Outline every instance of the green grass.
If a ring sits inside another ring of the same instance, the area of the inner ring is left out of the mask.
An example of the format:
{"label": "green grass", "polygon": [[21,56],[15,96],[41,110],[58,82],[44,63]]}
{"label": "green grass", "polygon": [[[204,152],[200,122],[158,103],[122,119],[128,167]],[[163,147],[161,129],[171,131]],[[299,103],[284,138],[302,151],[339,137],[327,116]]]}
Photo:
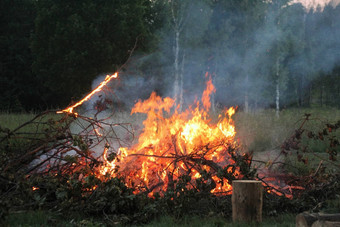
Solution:
{"label": "green grass", "polygon": [[[286,214],[275,217],[264,217],[262,223],[234,223],[229,219],[217,216],[206,217],[192,216],[188,216],[178,219],[168,216],[163,216],[154,220],[147,224],[139,225],[133,225],[131,226],[159,227],[168,227],[178,226],[191,227],[202,226],[206,227],[221,226],[234,226],[239,227],[254,226],[288,226],[295,226],[295,214]],[[36,211],[30,211],[18,213],[13,213],[8,216],[4,226],[105,226],[105,223],[101,220],[90,219],[85,217],[84,215],[79,215],[66,217],[50,212],[38,210]],[[116,226],[122,226],[118,222]]]}
{"label": "green grass", "polygon": [[42,145],[44,141],[50,140],[59,132],[58,130],[64,126],[66,121],[58,124],[58,120],[62,118],[64,114],[57,114],[53,112],[48,113],[37,114],[31,113],[13,114],[1,113],[0,116],[0,158],[1,163],[7,163],[6,166],[7,166],[9,160],[17,158]]}
{"label": "green grass", "polygon": [[[279,119],[276,116],[274,110],[264,110],[252,113],[237,112],[234,117],[237,134],[237,136],[245,150],[255,151],[253,152],[279,149],[284,140],[293,134],[295,129],[297,129],[301,124],[304,118],[305,113],[311,113],[311,120],[305,124],[304,128],[311,130],[320,130],[320,128],[324,127],[327,122],[333,123],[340,119],[340,109],[315,109],[309,108],[311,109],[290,109],[281,111]],[[325,146],[321,143],[312,142],[309,139],[309,142],[314,151],[319,152],[324,151]]]}
{"label": "green grass", "polygon": [[200,226],[207,227],[225,226],[236,227],[246,227],[251,226],[255,227],[259,226],[270,227],[280,226],[284,227],[295,226],[295,214],[286,214],[281,216],[273,217],[268,217],[264,218],[262,223],[233,223],[230,219],[226,219],[221,217],[205,217],[191,216],[187,216],[181,219],[177,220],[174,218],[167,216],[162,217],[153,221],[151,223],[144,225],[147,227],[171,227],[175,226],[192,227]]}
{"label": "green grass", "polygon": [[103,222],[96,220],[91,219],[87,218],[87,220],[84,215],[78,214],[72,214],[69,216],[65,216],[47,211],[39,210],[33,211],[27,211],[23,212],[11,213],[7,218],[3,224],[4,226],[15,227],[13,226],[23,227],[58,226],[68,227],[69,226],[94,226],[92,227],[99,226],[104,226]]}
{"label": "green grass", "polygon": [[0,113],[0,127],[4,129],[5,128],[9,128],[7,129],[13,130],[26,122],[30,120],[36,116],[36,114],[32,113],[6,113],[2,112],[4,113]]}

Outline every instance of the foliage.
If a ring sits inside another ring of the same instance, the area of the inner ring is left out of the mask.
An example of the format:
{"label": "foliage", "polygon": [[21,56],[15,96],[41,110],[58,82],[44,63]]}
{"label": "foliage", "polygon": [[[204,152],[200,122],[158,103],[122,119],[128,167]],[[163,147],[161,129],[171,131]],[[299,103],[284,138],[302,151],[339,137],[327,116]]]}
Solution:
{"label": "foliage", "polygon": [[297,158],[298,156],[298,161],[302,162],[306,164],[308,163],[308,159],[304,158],[304,154],[309,153],[313,153],[313,147],[308,146],[311,144],[301,140],[305,134],[309,140],[320,141],[324,142],[326,146],[325,152],[327,153],[330,161],[330,163],[337,161],[337,155],[340,147],[339,134],[337,130],[340,128],[340,120],[334,123],[326,123],[324,127],[315,132],[311,130],[307,130],[303,127],[306,122],[310,120],[311,114],[305,114],[305,118],[298,129],[295,132],[295,133],[282,144],[282,152],[285,153],[289,152],[291,150],[296,150]]}
{"label": "foliage", "polygon": [[[339,135],[340,121],[326,123],[321,127],[316,130],[310,130],[304,127],[307,122],[313,120],[311,114],[305,114],[305,117],[299,128],[296,129],[294,133],[283,142],[281,148],[281,154],[285,154],[287,156],[295,156],[297,161],[304,165],[305,165],[307,171],[304,172],[300,171],[294,175],[291,173],[291,179],[287,182],[300,185],[304,187],[305,191],[298,193],[296,201],[292,201],[297,213],[307,209],[316,212],[320,211],[330,205],[328,201],[330,198],[339,200],[339,191],[340,187],[339,183],[340,175],[340,168],[338,158],[338,153],[340,145],[339,140]],[[323,142],[325,146],[322,153],[317,153],[313,150],[312,141],[319,141]],[[313,165],[308,158],[311,157],[316,157],[319,162],[319,165]],[[297,202],[302,204],[304,206],[300,207],[295,205]]]}
{"label": "foliage", "polygon": [[151,41],[151,33],[154,28],[155,14],[151,6],[151,2],[143,0],[127,1],[116,0],[106,1],[57,1],[53,0],[43,1],[26,0],[22,1],[1,1],[1,60],[1,110],[16,111],[39,109],[67,105],[74,98],[79,98],[90,89],[92,80],[100,74],[113,72],[126,61],[138,38],[138,47],[140,51],[145,51]]}
{"label": "foliage", "polygon": [[[30,36],[34,28],[34,20],[36,15],[36,11],[34,5],[34,1],[28,0],[5,0],[0,3],[1,16],[0,23],[1,28],[0,39],[0,52],[1,64],[0,71],[0,106],[0,110],[13,111],[31,110],[33,107],[30,100],[35,99],[39,99],[39,95],[38,82],[35,76],[32,72],[31,67],[33,60],[30,48]],[[33,87],[38,89],[32,89]]]}
{"label": "foliage", "polygon": [[134,1],[122,1],[118,0],[106,1],[54,1],[47,1],[37,2],[37,17],[35,21],[35,31],[32,41],[32,48],[34,56],[33,69],[42,83],[45,90],[43,100],[50,105],[67,105],[70,101],[71,96],[78,99],[84,93],[90,89],[92,80],[99,74],[113,72],[126,61],[136,41],[136,38],[140,36],[146,38],[149,33],[149,26],[147,21],[151,19],[149,15],[146,15],[148,8],[149,1],[142,0]]}

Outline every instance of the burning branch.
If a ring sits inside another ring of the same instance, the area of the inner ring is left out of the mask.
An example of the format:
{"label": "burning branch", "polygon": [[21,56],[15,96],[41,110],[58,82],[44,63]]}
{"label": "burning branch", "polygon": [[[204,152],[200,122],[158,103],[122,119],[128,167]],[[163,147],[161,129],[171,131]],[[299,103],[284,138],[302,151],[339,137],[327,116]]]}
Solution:
{"label": "burning branch", "polygon": [[[95,89],[82,99],[78,102],[71,106],[63,110],[59,111],[56,112],[59,113],[67,113],[72,114],[74,109],[75,108],[83,104],[84,102],[89,100],[93,95],[102,90],[102,88],[114,78],[117,78],[118,76],[118,72],[117,72],[112,75],[107,75],[104,81],[101,82]],[[77,116],[79,114],[76,113],[74,113],[77,118]]]}

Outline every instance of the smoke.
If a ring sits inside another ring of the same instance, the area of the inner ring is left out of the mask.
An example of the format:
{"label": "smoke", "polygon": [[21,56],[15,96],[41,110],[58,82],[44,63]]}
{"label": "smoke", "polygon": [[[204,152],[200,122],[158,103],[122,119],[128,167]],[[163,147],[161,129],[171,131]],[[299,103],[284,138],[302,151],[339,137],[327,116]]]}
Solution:
{"label": "smoke", "polygon": [[[204,75],[206,71],[211,73],[217,90],[215,101],[223,105],[244,105],[245,95],[249,97],[249,104],[253,107],[265,107],[275,104],[275,84],[279,83],[281,94],[281,103],[289,105],[296,100],[291,98],[301,86],[305,87],[319,72],[330,72],[340,61],[340,7],[336,1],[314,1],[306,5],[300,4],[286,4],[281,1],[273,1],[262,4],[258,2],[253,8],[241,9],[242,5],[232,5],[232,3],[218,2],[211,5],[206,5],[202,2],[196,0],[195,4],[184,7],[183,18],[183,28],[180,35],[179,65],[184,69],[180,72],[183,76],[183,90],[184,98],[188,104],[201,95],[204,88]],[[164,38],[159,48],[166,56],[164,67],[173,69],[162,73],[158,78],[165,78],[164,89],[167,95],[172,95],[172,89],[174,77],[173,63],[175,59],[172,51],[175,47],[174,36],[175,30],[170,26],[164,29],[162,34]],[[266,8],[261,12],[261,7]],[[311,10],[306,11],[305,7]]]}
{"label": "smoke", "polygon": [[[242,8],[242,4],[236,3],[232,4],[228,1],[216,1],[209,5],[202,0],[197,0],[180,9],[181,21],[178,62],[179,72],[184,78],[180,83],[183,89],[184,105],[189,105],[200,98],[205,86],[206,79],[204,75],[208,72],[211,74],[216,90],[213,100],[217,106],[244,106],[246,96],[251,108],[268,107],[275,103],[275,85],[279,82],[282,105],[288,105],[294,100],[298,89],[313,80],[314,76],[322,72],[328,72],[340,63],[340,6],[333,1],[330,5],[322,5],[322,10],[307,10],[301,3],[280,5],[278,1],[273,0],[269,2],[257,1],[258,5],[251,7]],[[131,122],[131,130],[138,133],[143,119],[132,120],[126,118],[126,114],[139,99],[147,99],[154,90],[159,95],[173,97],[175,50],[176,46],[174,28],[170,19],[157,33],[159,44],[154,52],[142,55],[136,53],[119,75],[118,79],[114,79],[104,89],[93,96],[83,107],[87,115],[105,119],[113,113],[121,111],[125,114],[124,118],[117,115],[108,119],[109,123]],[[115,134],[109,137],[124,138],[130,136],[129,131],[120,127],[112,129],[103,127],[102,131]],[[92,89],[96,87],[105,79],[106,73],[97,77],[93,82]],[[113,150],[117,151],[122,143],[113,139],[110,143]],[[106,143],[102,142],[95,150],[97,154],[101,153]],[[81,130],[75,126],[72,130],[76,133]],[[126,144],[133,143],[128,137]]]}
{"label": "smoke", "polygon": [[[160,85],[154,77],[150,76],[142,76],[137,73],[131,65],[127,70],[120,72],[118,78],[112,80],[108,85],[104,86],[102,90],[96,93],[86,102],[85,107],[85,112],[92,115],[97,114],[101,112],[108,111],[112,112],[113,108],[116,111],[129,111],[139,99],[147,99],[152,92],[157,90]],[[94,90],[101,82],[105,80],[106,74],[98,76],[92,83],[92,90]]]}
{"label": "smoke", "polygon": [[[176,7],[178,19],[182,23],[179,38],[179,51],[178,60],[179,72],[183,77],[182,81],[184,104],[191,104],[194,100],[199,99],[205,86],[205,73],[209,72],[217,89],[214,99],[216,103],[222,106],[238,105],[243,107],[247,95],[251,108],[266,107],[274,105],[275,101],[275,86],[279,83],[281,105],[289,105],[296,100],[295,96],[299,89],[307,86],[321,72],[330,72],[335,66],[340,64],[340,0],[314,1],[299,0],[289,1],[253,1],[245,6],[238,2],[234,3],[223,1],[216,1],[210,4],[199,0],[194,2],[186,0],[181,7]],[[142,55],[135,54],[124,71],[120,72],[119,79],[111,81],[109,88],[98,94],[87,105],[87,109],[97,110],[98,106],[111,106],[128,111],[138,99],[147,99],[153,90],[160,95],[173,97],[175,50],[176,46],[173,18],[169,18],[164,22],[164,27],[156,32],[159,42],[155,52]],[[93,82],[95,87],[106,76],[100,76]]]}

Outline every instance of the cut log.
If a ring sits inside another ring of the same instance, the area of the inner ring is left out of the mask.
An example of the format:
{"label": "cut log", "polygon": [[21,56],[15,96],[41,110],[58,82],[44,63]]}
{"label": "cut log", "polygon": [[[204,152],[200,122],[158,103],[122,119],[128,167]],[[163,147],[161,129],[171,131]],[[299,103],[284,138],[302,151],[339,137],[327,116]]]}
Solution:
{"label": "cut log", "polygon": [[323,221],[317,220],[319,221],[315,221],[312,225],[311,227],[340,227],[340,222],[324,221]]}
{"label": "cut log", "polygon": [[261,181],[249,180],[236,180],[232,182],[233,193],[232,194],[232,217],[234,222],[262,222],[262,215],[263,193],[263,187]]}
{"label": "cut log", "polygon": [[313,213],[303,212],[305,213],[301,213],[296,216],[296,226],[298,227],[302,227],[321,226],[338,226],[340,227],[340,213],[334,214],[325,214]]}

